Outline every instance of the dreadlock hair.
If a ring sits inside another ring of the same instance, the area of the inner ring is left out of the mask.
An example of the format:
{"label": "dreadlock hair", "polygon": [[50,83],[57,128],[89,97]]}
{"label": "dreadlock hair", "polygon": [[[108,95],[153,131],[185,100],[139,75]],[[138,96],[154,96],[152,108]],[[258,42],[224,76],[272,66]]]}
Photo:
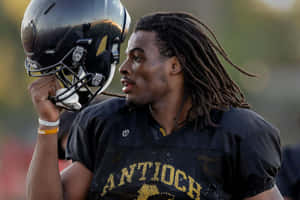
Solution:
{"label": "dreadlock hair", "polygon": [[[180,63],[183,69],[185,95],[191,96],[192,106],[188,115],[188,121],[196,120],[196,128],[202,128],[209,125],[214,127],[218,125],[211,119],[211,110],[225,110],[232,106],[235,107],[250,108],[249,104],[245,101],[245,97],[236,83],[231,79],[218,57],[217,54],[221,56],[232,66],[242,73],[252,77],[256,76],[245,71],[231,61],[217,40],[216,37],[209,27],[191,14],[179,12],[164,12],[160,13],[155,13],[142,17],[137,23],[133,32],[142,31],[156,32],[156,40],[161,56],[170,57],[176,56]],[[209,33],[213,40],[205,33],[202,29]]]}

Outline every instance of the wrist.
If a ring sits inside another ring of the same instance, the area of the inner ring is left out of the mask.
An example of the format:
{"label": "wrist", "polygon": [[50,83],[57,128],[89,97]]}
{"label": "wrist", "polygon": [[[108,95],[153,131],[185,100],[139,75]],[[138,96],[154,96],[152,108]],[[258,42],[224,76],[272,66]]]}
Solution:
{"label": "wrist", "polygon": [[42,126],[47,127],[45,128],[49,127],[53,128],[54,127],[58,127],[60,122],[60,120],[58,119],[55,121],[50,121],[44,120],[40,118],[38,118],[39,125]]}
{"label": "wrist", "polygon": [[59,128],[59,126],[51,126],[39,125],[39,129],[42,130],[48,130],[52,129]]}
{"label": "wrist", "polygon": [[58,133],[59,129],[58,127],[51,127],[51,129],[45,129],[39,128],[38,130],[38,134],[41,135],[51,135],[55,134],[56,135]]}

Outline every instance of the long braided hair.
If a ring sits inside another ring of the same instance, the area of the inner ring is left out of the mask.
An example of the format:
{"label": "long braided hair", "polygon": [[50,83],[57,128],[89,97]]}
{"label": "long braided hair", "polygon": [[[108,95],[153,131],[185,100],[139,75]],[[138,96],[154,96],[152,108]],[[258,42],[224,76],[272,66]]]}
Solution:
{"label": "long braided hair", "polygon": [[196,128],[202,128],[206,126],[217,126],[211,118],[211,110],[225,110],[232,106],[235,107],[250,108],[249,104],[247,103],[243,94],[237,84],[231,79],[218,57],[217,54],[221,56],[232,66],[242,73],[251,77],[256,76],[245,71],[231,61],[217,40],[210,28],[198,19],[190,14],[179,12],[163,12],[161,13],[155,13],[142,17],[135,26],[134,32],[141,31],[148,31],[155,32],[158,47],[162,56],[169,57],[176,56],[180,63],[183,69],[184,83],[185,94],[191,97],[192,103],[192,107],[189,112],[188,116],[188,120],[196,120]]}

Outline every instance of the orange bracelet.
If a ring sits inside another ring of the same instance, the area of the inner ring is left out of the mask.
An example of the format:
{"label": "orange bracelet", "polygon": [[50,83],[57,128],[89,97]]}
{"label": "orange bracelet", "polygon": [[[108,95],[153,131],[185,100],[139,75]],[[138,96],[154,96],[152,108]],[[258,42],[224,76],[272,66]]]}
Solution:
{"label": "orange bracelet", "polygon": [[39,127],[38,132],[38,134],[45,135],[53,134],[57,134],[59,130],[58,126],[57,128],[51,129],[40,129]]}

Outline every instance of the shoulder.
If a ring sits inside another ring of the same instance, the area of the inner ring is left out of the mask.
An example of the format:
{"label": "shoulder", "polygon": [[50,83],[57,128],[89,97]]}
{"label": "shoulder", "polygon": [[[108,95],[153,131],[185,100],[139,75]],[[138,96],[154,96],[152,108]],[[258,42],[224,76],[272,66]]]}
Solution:
{"label": "shoulder", "polygon": [[232,108],[229,110],[224,112],[222,117],[219,123],[220,127],[220,128],[224,129],[225,132],[233,134],[242,138],[245,138],[251,135],[252,136],[256,134],[262,135],[265,134],[270,134],[276,137],[280,136],[279,135],[279,130],[273,125],[269,122],[267,121],[260,115],[254,111],[250,109],[238,108]]}
{"label": "shoulder", "polygon": [[110,118],[114,118],[115,116],[120,114],[129,110],[127,105],[126,102],[125,98],[111,98],[95,104],[93,104],[88,106],[78,113],[75,120],[77,125],[83,128],[86,127],[90,127],[95,125],[99,126],[103,124],[103,122],[109,119]]}
{"label": "shoulder", "polygon": [[121,98],[112,98],[107,100],[106,100],[99,103],[90,105],[85,108],[77,115],[72,127],[68,140],[67,149],[67,158],[70,158],[74,161],[79,161],[89,168],[92,172],[93,170],[95,154],[99,152],[97,149],[99,144],[102,144],[98,138],[102,137],[101,141],[111,132],[102,130],[108,125],[112,126],[115,120],[108,120],[111,119],[115,119],[115,116],[119,115],[118,113],[122,112],[122,110],[126,110],[126,100]]}
{"label": "shoulder", "polygon": [[268,122],[261,116],[255,112],[249,109],[237,108],[231,108],[231,109],[223,113],[222,117],[219,123],[217,134],[223,138],[222,143],[224,149],[225,147],[225,152],[230,152],[230,159],[232,169],[234,169],[234,177],[239,177],[237,186],[240,193],[240,196],[244,198],[254,196],[271,188],[274,186],[274,180],[279,170],[281,162],[281,151],[279,133],[278,129]]}
{"label": "shoulder", "polygon": [[253,168],[258,168],[258,166],[263,166],[272,169],[273,176],[275,176],[281,163],[281,143],[280,139],[279,130],[261,116],[255,112],[249,109],[233,108],[228,111],[223,113],[220,123],[218,135],[224,135],[223,138],[225,137],[224,144],[232,147],[232,152],[240,157],[240,161],[244,160],[242,165],[245,167],[246,165],[250,166],[257,165]]}
{"label": "shoulder", "polygon": [[112,98],[103,101],[96,104],[91,105],[82,110],[80,114],[80,117],[85,119],[92,118],[98,118],[105,119],[115,114],[123,111],[126,110],[127,107],[125,98]]}

